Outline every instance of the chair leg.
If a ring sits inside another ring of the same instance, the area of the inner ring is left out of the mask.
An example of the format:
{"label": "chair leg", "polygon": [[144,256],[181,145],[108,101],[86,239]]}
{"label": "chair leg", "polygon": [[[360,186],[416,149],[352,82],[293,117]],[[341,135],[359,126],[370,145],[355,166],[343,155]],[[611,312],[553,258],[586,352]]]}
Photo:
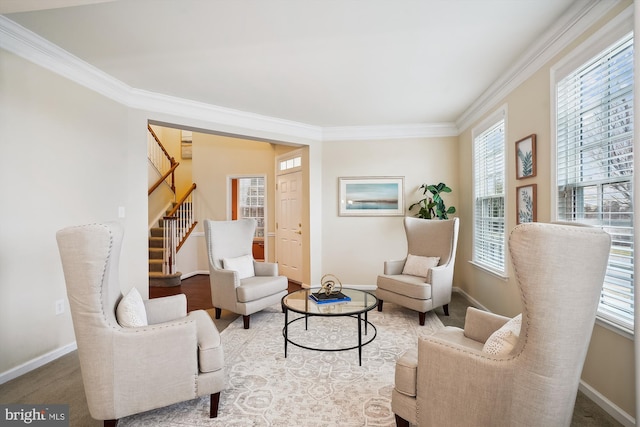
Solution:
{"label": "chair leg", "polygon": [[221,309],[219,308],[215,308],[215,317],[216,319],[220,319],[221,315]]}
{"label": "chair leg", "polygon": [[426,315],[426,312],[419,312],[419,324],[424,327]]}
{"label": "chair leg", "polygon": [[399,427],[410,427],[410,423],[409,422],[398,415],[396,413],[395,417],[396,421],[396,426]]}
{"label": "chair leg", "polygon": [[118,420],[117,419],[113,419],[111,420],[104,420],[103,424],[104,426],[105,427],[116,427],[118,422]]}
{"label": "chair leg", "polygon": [[444,314],[447,316],[449,316],[449,309],[448,304],[446,304],[443,306]]}
{"label": "chair leg", "polygon": [[383,306],[383,300],[379,299],[378,302],[378,303],[377,307],[379,312],[382,312]]}
{"label": "chair leg", "polygon": [[218,414],[218,410],[220,397],[220,392],[213,394],[210,395],[210,418],[216,418]]}
{"label": "chair leg", "polygon": [[243,315],[243,319],[244,329],[249,329],[250,325],[250,315]]}

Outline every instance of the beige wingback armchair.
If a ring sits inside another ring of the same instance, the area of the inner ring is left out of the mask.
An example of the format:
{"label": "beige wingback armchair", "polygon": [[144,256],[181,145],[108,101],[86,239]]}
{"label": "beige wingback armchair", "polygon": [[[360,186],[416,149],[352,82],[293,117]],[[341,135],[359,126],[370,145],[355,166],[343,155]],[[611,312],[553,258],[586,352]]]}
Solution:
{"label": "beige wingback armchair", "polygon": [[426,312],[442,306],[446,315],[448,315],[448,307],[451,297],[459,224],[459,218],[447,220],[430,220],[411,217],[404,217],[404,225],[408,246],[408,253],[406,258],[400,260],[388,261],[384,262],[384,274],[377,277],[376,295],[379,299],[378,311],[382,311],[384,300],[406,307],[419,313],[419,325],[424,325]]}
{"label": "beige wingback armchair", "polygon": [[497,335],[496,331],[507,323],[508,318],[469,308],[463,329],[448,327],[432,336],[419,339],[418,347],[409,351],[398,360],[396,367],[396,384],[392,396],[392,406],[398,425],[408,426],[407,421],[423,426],[566,426],[570,425],[580,377],[593,328],[610,249],[610,236],[597,228],[535,223],[527,223],[516,227],[509,237],[509,248],[522,303],[522,323],[517,337],[502,355],[490,354],[485,343]]}
{"label": "beige wingback armchair", "polygon": [[210,395],[210,417],[217,417],[220,393],[225,384],[223,352],[219,334],[210,316],[203,310],[186,313],[186,296],[179,295],[142,301],[146,315],[144,322],[149,326],[121,327],[116,316],[117,306],[122,298],[119,282],[119,260],[123,231],[119,224],[94,224],[62,229],[56,234],[64,274],[80,362],[81,372],[89,410],[93,419],[104,420],[104,426],[115,426],[119,418],[203,396]]}
{"label": "beige wingback armchair", "polygon": [[256,223],[255,219],[241,219],[232,221],[219,221],[205,220],[204,224],[209,266],[212,301],[215,311],[216,318],[220,318],[222,308],[243,316],[245,330],[250,328],[250,315],[272,305],[279,303],[288,291],[288,277],[278,275],[278,267],[277,263],[258,262],[253,259],[252,248]]}

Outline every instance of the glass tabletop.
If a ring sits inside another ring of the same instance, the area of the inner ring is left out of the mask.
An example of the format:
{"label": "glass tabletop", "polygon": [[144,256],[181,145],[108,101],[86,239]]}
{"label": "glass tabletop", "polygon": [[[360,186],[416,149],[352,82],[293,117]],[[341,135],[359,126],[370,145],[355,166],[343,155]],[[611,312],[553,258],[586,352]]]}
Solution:
{"label": "glass tabletop", "polygon": [[310,298],[311,293],[318,292],[319,288],[297,290],[283,297],[282,302],[286,308],[295,312],[303,314],[323,316],[342,316],[363,313],[371,310],[376,307],[378,300],[374,295],[368,292],[354,289],[343,288],[341,292],[350,298],[350,301],[318,304]]}

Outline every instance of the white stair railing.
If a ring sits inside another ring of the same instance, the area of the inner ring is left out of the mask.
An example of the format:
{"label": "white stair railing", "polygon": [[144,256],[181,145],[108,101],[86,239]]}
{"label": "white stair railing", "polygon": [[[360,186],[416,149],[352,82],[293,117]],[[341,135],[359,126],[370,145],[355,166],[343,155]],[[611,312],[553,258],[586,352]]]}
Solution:
{"label": "white stair railing", "polygon": [[[149,124],[148,129],[149,135],[147,139],[147,150],[148,158],[161,177],[159,181],[154,184],[149,190],[150,195],[164,180],[171,189],[175,194],[175,178],[174,171],[178,164],[173,157],[171,157]],[[170,182],[168,182],[169,176],[171,176]]]}

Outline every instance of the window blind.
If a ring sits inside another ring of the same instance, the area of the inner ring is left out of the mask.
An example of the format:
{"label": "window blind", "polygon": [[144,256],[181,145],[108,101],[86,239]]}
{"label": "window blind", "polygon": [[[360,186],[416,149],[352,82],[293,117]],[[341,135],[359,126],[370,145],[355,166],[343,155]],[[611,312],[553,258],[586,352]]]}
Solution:
{"label": "window blind", "polygon": [[634,277],[633,204],[632,191],[633,169],[633,35],[631,33],[557,83],[557,108],[557,216],[559,220],[579,222],[601,227],[612,236],[612,245],[607,272],[600,299],[598,315],[603,318],[628,330],[633,330],[634,302]]}
{"label": "window blind", "polygon": [[476,263],[501,274],[505,273],[505,150],[504,119],[502,119],[477,136],[474,140],[474,249],[473,258]]}

